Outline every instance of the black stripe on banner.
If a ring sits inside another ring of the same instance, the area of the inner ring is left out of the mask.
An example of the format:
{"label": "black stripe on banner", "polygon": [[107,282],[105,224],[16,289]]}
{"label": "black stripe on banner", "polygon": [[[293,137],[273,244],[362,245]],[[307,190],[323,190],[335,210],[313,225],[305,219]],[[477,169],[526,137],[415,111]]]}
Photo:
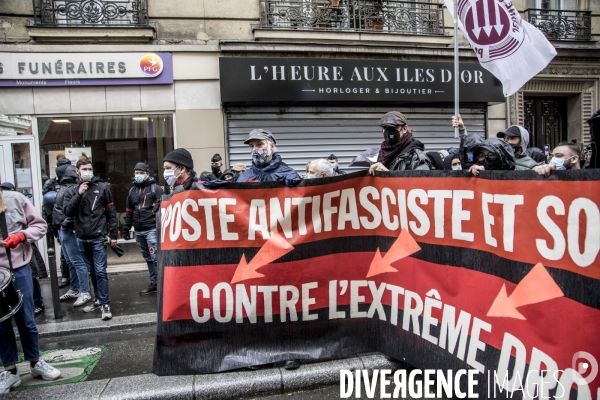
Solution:
{"label": "black stripe on banner", "polygon": [[[412,257],[428,262],[455,267],[461,267],[499,277],[515,284],[519,283],[530,271],[534,265],[503,258],[491,252],[466,248],[419,243],[422,250],[416,253]],[[288,262],[339,253],[366,252],[375,252],[379,246],[381,252],[386,252],[397,238],[382,236],[361,236],[328,239],[294,246],[294,250],[273,263]],[[171,251],[163,250],[158,253],[159,265],[180,267],[202,265],[238,264],[243,253],[248,261],[255,256],[260,248],[239,248],[181,250]],[[566,297],[590,307],[600,309],[600,280],[593,279],[570,271],[556,268],[546,268]]]}

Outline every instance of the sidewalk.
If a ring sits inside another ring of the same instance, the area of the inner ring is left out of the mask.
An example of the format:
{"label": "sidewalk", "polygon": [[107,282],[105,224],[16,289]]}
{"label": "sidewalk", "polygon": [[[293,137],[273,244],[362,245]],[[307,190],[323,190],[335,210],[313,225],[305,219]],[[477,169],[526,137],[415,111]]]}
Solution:
{"label": "sidewalk", "polygon": [[[276,367],[265,368],[257,370],[241,370],[215,374],[160,377],[153,374],[127,375],[127,364],[119,360],[125,357],[128,362],[151,364],[152,353],[150,347],[153,340],[152,326],[156,326],[156,295],[139,296],[139,291],[147,286],[147,272],[109,274],[109,282],[113,320],[101,321],[99,310],[91,313],[83,313],[80,308],[72,308],[73,301],[60,303],[64,318],[54,321],[49,280],[41,281],[46,309],[44,315],[36,318],[40,335],[40,347],[59,349],[66,352],[95,350],[106,335],[122,337],[122,342],[116,350],[98,353],[100,358],[96,371],[103,369],[102,362],[106,360],[104,369],[113,369],[114,373],[105,375],[89,371],[85,379],[96,375],[97,379],[74,383],[66,382],[44,387],[33,387],[9,393],[2,398],[13,399],[186,399],[235,399],[286,393],[339,384],[340,369],[396,369],[401,366],[391,362],[381,354],[363,354],[347,359],[303,364],[298,370],[290,371]],[[137,330],[146,331],[147,338],[141,342],[146,350],[143,360],[130,359],[131,353],[140,354],[139,348],[132,347],[125,333]],[[49,362],[66,371],[60,356]],[[24,372],[28,369],[20,367],[24,386],[30,376]],[[121,370],[109,362],[108,358],[115,359]],[[69,340],[77,344],[73,349],[64,342]],[[110,349],[110,344],[103,341],[100,345]],[[97,333],[94,335],[78,335],[84,333]],[[63,294],[68,288],[59,290]],[[112,378],[98,379],[107,376]]]}

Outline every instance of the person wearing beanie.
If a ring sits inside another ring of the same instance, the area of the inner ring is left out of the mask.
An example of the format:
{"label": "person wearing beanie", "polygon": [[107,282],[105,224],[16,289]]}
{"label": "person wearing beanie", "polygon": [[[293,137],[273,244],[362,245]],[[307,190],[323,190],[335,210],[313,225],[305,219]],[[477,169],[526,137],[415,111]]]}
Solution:
{"label": "person wearing beanie", "polygon": [[[55,197],[60,188],[60,179],[66,170],[67,166],[71,165],[71,161],[63,155],[57,156],[56,168],[55,169],[56,177],[48,179],[44,182],[42,190],[42,195],[46,195],[49,193],[51,194],[45,198]],[[68,264],[62,251],[61,250],[60,266],[61,274],[61,278],[59,282],[59,289],[70,285],[70,269]],[[55,231],[51,223],[52,215],[52,210],[54,206],[54,201],[47,201],[45,207],[42,208],[42,217],[48,222],[48,234],[57,238],[59,233]]]}
{"label": "person wearing beanie", "polygon": [[221,178],[222,172],[223,162],[221,156],[217,152],[211,159],[211,170],[214,175],[219,179]]}
{"label": "person wearing beanie", "polygon": [[141,296],[156,293],[157,289],[157,257],[156,253],[157,245],[156,220],[155,215],[160,203],[163,192],[162,188],[157,184],[154,178],[150,176],[150,167],[141,161],[134,166],[134,179],[133,186],[130,190],[126,202],[126,209],[125,222],[122,228],[122,237],[126,240],[131,240],[131,235],[130,230],[133,226],[135,239],[147,264],[150,282],[147,288],[139,292]]}
{"label": "person wearing beanie", "polygon": [[199,181],[193,168],[194,168],[193,160],[189,151],[183,148],[179,148],[173,150],[164,157],[163,162],[163,167],[164,171],[163,176],[167,185],[168,185],[172,194],[178,193],[189,190],[200,190],[205,188]]}
{"label": "person wearing beanie", "polygon": [[334,175],[342,175],[346,174],[346,172],[339,169],[339,162],[337,156],[336,156],[333,154],[331,154],[327,159],[327,161],[331,164],[333,169]]}

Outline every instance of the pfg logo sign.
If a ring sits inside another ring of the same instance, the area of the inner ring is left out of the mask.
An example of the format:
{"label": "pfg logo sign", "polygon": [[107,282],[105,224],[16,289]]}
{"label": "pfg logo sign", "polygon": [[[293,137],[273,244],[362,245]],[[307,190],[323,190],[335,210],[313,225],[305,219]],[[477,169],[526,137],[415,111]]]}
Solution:
{"label": "pfg logo sign", "polygon": [[524,34],[521,24],[521,18],[518,12],[509,0],[460,0],[458,8],[459,16],[464,28],[463,33],[467,35],[479,59],[483,63],[510,56],[520,47],[524,40]]}
{"label": "pfg logo sign", "polygon": [[150,53],[143,56],[140,60],[139,66],[141,71],[146,75],[151,77],[155,77],[161,74],[163,70],[163,61],[159,55],[152,53]]}

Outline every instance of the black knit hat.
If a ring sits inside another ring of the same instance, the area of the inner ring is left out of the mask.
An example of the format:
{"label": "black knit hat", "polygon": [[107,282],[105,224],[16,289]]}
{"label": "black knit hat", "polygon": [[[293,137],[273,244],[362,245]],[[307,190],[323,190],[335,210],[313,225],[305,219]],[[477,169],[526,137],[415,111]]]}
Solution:
{"label": "black knit hat", "polygon": [[178,148],[169,153],[164,157],[163,162],[166,161],[171,162],[178,165],[181,165],[190,169],[193,169],[193,160],[190,153],[186,149],[182,148]]}
{"label": "black knit hat", "polygon": [[333,154],[332,154],[326,159],[329,160],[338,160],[337,156],[336,156]]}
{"label": "black knit hat", "polygon": [[211,158],[211,162],[217,162],[222,161],[222,159],[220,155],[220,154],[216,153],[218,154],[213,154],[215,155]]}
{"label": "black knit hat", "polygon": [[149,166],[146,164],[142,162],[140,162],[135,165],[134,170],[140,170],[149,173],[150,171]]}

